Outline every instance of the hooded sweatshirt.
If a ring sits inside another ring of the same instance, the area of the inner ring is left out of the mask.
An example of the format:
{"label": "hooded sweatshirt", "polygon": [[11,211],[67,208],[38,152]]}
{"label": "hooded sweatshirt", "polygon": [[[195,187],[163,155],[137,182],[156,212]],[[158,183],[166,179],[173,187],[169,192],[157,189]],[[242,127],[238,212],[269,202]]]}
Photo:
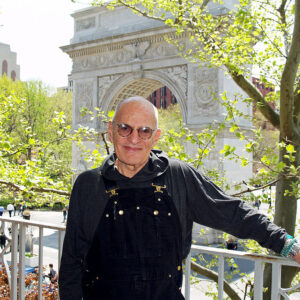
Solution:
{"label": "hooded sweatshirt", "polygon": [[95,231],[104,211],[108,199],[105,193],[105,188],[102,176],[114,182],[120,189],[143,187],[151,185],[153,179],[159,177],[167,187],[168,192],[174,202],[180,220],[182,241],[182,260],[188,255],[191,246],[193,222],[227,232],[239,238],[246,239],[253,239],[263,246],[279,253],[284,245],[286,234],[285,230],[275,225],[265,216],[240,199],[227,195],[203,174],[186,163],[175,159],[169,159],[161,150],[152,150],[147,164],[132,178],[124,177],[115,167],[115,154],[108,156],[104,161],[101,167],[92,170],[86,171],[79,175],[73,187],[69,207],[69,212],[59,277],[60,299],[82,299],[81,284],[82,272],[85,266],[85,258],[92,243]]}

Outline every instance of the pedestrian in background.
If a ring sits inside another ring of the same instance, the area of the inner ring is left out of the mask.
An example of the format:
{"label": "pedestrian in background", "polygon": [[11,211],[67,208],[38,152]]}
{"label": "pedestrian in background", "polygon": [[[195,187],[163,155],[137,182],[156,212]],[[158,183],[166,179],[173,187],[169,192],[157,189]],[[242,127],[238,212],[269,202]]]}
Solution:
{"label": "pedestrian in background", "polygon": [[0,245],[1,249],[5,248],[6,243],[6,239],[7,239],[3,231],[2,230],[0,237]]}
{"label": "pedestrian in background", "polygon": [[0,216],[2,216],[4,211],[4,207],[2,206],[0,206]]}
{"label": "pedestrian in background", "polygon": [[7,206],[7,210],[9,213],[9,217],[12,217],[12,212],[14,211],[14,207],[13,204],[9,203]]}
{"label": "pedestrian in background", "polygon": [[63,213],[63,223],[66,221],[67,217],[67,209],[64,207],[62,211]]}

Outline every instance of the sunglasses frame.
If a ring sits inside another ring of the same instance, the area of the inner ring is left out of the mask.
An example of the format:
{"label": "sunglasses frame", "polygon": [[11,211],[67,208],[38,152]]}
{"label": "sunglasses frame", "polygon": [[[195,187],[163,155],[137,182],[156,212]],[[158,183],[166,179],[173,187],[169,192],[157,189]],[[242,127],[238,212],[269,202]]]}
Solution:
{"label": "sunglasses frame", "polygon": [[[154,132],[158,129],[153,129],[147,126],[142,126],[138,128],[134,128],[131,126],[125,123],[114,123],[112,124],[117,125],[117,132],[119,135],[120,136],[126,138],[130,136],[134,130],[137,130],[139,138],[143,140],[148,140],[153,136],[153,132]],[[151,135],[150,136],[145,138],[141,137],[140,132],[141,129],[149,129],[151,131]],[[130,129],[130,133],[127,135],[121,135],[119,131],[122,125],[123,127],[124,125],[128,127]]]}

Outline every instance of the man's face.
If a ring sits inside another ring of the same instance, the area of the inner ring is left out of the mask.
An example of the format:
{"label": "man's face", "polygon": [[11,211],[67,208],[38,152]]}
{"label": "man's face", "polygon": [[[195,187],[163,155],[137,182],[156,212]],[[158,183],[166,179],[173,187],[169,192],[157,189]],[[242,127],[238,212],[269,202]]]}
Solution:
{"label": "man's face", "polygon": [[[144,102],[132,101],[127,103],[122,104],[118,111],[113,123],[109,122],[108,132],[110,140],[114,145],[114,149],[118,159],[123,165],[140,169],[147,163],[149,156],[151,150],[157,142],[160,135],[160,129],[154,131],[149,139],[144,139],[140,138],[137,129],[145,126],[152,129],[156,129],[156,121],[154,111],[151,105],[146,105]],[[134,129],[130,135],[126,137],[119,136],[118,129],[117,124],[121,124],[120,123],[129,125]]]}

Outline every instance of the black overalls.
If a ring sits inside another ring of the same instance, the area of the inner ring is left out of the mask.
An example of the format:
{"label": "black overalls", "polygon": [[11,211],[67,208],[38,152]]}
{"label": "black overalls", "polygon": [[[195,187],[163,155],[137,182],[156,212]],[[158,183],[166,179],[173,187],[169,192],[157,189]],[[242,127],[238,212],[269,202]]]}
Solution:
{"label": "black overalls", "polygon": [[181,300],[185,298],[181,295],[182,274],[182,262],[181,229],[177,212],[172,200],[168,195],[166,187],[159,183],[159,179],[155,180],[149,187],[141,188],[119,189],[114,182],[104,179],[109,199],[103,215],[96,230],[92,245],[85,260],[86,266],[83,278],[83,287],[84,299],[89,300],[93,299],[108,300]]}

